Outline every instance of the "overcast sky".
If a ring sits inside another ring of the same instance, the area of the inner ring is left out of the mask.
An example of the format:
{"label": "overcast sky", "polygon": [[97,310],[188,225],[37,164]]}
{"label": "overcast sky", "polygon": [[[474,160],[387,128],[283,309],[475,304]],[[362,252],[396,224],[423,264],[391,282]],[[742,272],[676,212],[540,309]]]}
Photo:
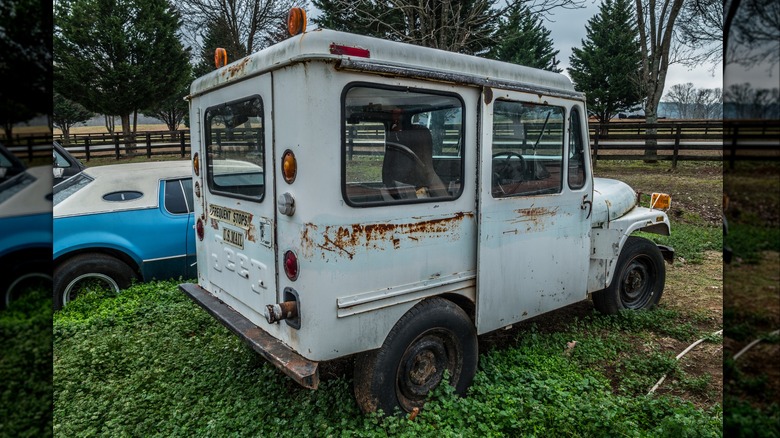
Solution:
{"label": "overcast sky", "polygon": [[[569,58],[572,52],[572,47],[581,47],[581,40],[587,36],[585,27],[589,19],[598,13],[599,1],[586,0],[584,9],[567,10],[558,8],[550,19],[543,22],[544,26],[551,31],[551,36],[557,50],[559,50],[558,58],[560,62],[558,66],[564,69],[564,75],[569,65]],[[713,65],[700,66],[693,69],[680,65],[671,65],[666,80],[666,91],[674,84],[692,82],[696,88],[719,88],[723,86],[722,65],[718,65],[712,73]],[[319,11],[311,4],[310,11],[311,16],[319,15]]]}
{"label": "overcast sky", "polygon": [[[564,68],[564,74],[569,66],[569,58],[572,52],[572,48],[581,46],[581,42],[586,36],[586,25],[588,20],[598,13],[599,1],[586,0],[584,9],[569,10],[561,9],[556,10],[550,21],[544,21],[544,26],[551,31],[551,37],[556,47],[560,51],[558,58],[560,62],[559,67]],[[717,65],[714,72],[711,64],[697,67],[692,69],[678,64],[673,64],[669,69],[666,80],[666,91],[674,84],[692,82],[696,88],[721,88],[723,83],[722,72],[722,65]]]}

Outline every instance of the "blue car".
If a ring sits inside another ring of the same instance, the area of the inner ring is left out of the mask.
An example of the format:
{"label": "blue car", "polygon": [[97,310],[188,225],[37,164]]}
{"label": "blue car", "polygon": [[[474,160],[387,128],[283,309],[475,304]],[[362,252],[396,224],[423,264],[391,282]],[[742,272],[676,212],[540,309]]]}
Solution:
{"label": "blue car", "polygon": [[52,170],[51,166],[41,166],[27,169],[4,148],[0,145],[0,295],[0,308],[5,308],[14,300],[31,287],[42,287],[48,289],[51,285],[52,217]]}
{"label": "blue car", "polygon": [[100,166],[88,168],[54,187],[54,199],[53,296],[55,309],[59,309],[76,297],[82,288],[100,284],[114,293],[126,288],[134,281],[148,281],[154,279],[191,278],[196,276],[195,235],[193,228],[192,168],[190,161],[167,161]]}

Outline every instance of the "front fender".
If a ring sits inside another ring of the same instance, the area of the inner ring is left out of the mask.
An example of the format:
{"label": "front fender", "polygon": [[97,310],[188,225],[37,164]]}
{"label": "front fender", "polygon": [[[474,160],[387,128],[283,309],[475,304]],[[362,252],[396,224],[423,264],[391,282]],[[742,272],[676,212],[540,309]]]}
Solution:
{"label": "front fender", "polygon": [[[606,227],[596,228],[591,229],[591,245],[592,245],[588,291],[593,292],[603,289],[611,283],[615,270],[618,258],[626,241],[630,235],[636,231],[640,231],[669,236],[671,231],[670,222],[666,213],[662,211],[643,207],[636,206],[623,216],[609,221]],[[673,259],[674,252],[672,248],[666,247],[659,247],[664,257],[668,262]]]}

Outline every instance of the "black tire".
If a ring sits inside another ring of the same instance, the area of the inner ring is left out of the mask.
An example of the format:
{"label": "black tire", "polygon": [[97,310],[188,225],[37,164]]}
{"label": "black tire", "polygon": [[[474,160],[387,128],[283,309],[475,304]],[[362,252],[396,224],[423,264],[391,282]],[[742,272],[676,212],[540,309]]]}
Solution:
{"label": "black tire", "polygon": [[7,272],[4,266],[0,286],[0,309],[5,309],[14,301],[18,300],[24,294],[34,289],[49,290],[52,286],[51,265],[51,261],[42,260],[18,263],[7,267]]}
{"label": "black tire", "polygon": [[658,247],[648,239],[632,236],[627,239],[620,254],[612,281],[609,287],[593,294],[594,307],[602,314],[615,314],[624,309],[639,310],[645,310],[653,308],[659,301],[663,292],[665,281],[665,267],[663,257]]}
{"label": "black tire", "polygon": [[464,396],[476,372],[478,360],[478,344],[475,327],[466,313],[454,303],[441,298],[432,298],[421,302],[408,311],[395,325],[379,349],[361,354],[355,361],[354,392],[357,403],[363,412],[367,413],[380,409],[386,414],[392,413],[396,407],[406,412],[422,407],[429,392],[441,382],[445,368],[449,371],[450,381],[457,394]]}
{"label": "black tire", "polygon": [[132,268],[125,263],[111,256],[97,253],[77,255],[56,266],[54,270],[53,297],[54,308],[58,310],[75,298],[78,292],[78,288],[86,282],[97,282],[109,289],[109,292],[117,293],[122,289],[128,288],[136,276]]}

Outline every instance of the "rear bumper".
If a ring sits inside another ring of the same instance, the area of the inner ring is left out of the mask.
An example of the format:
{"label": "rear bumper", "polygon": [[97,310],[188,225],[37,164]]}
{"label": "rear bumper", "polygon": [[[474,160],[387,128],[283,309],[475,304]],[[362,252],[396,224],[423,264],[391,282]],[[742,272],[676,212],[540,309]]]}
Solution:
{"label": "rear bumper", "polygon": [[269,362],[278,368],[302,386],[311,389],[317,389],[319,383],[318,362],[308,360],[237,312],[206,290],[195,284],[189,283],[179,284],[179,289],[229,329]]}

